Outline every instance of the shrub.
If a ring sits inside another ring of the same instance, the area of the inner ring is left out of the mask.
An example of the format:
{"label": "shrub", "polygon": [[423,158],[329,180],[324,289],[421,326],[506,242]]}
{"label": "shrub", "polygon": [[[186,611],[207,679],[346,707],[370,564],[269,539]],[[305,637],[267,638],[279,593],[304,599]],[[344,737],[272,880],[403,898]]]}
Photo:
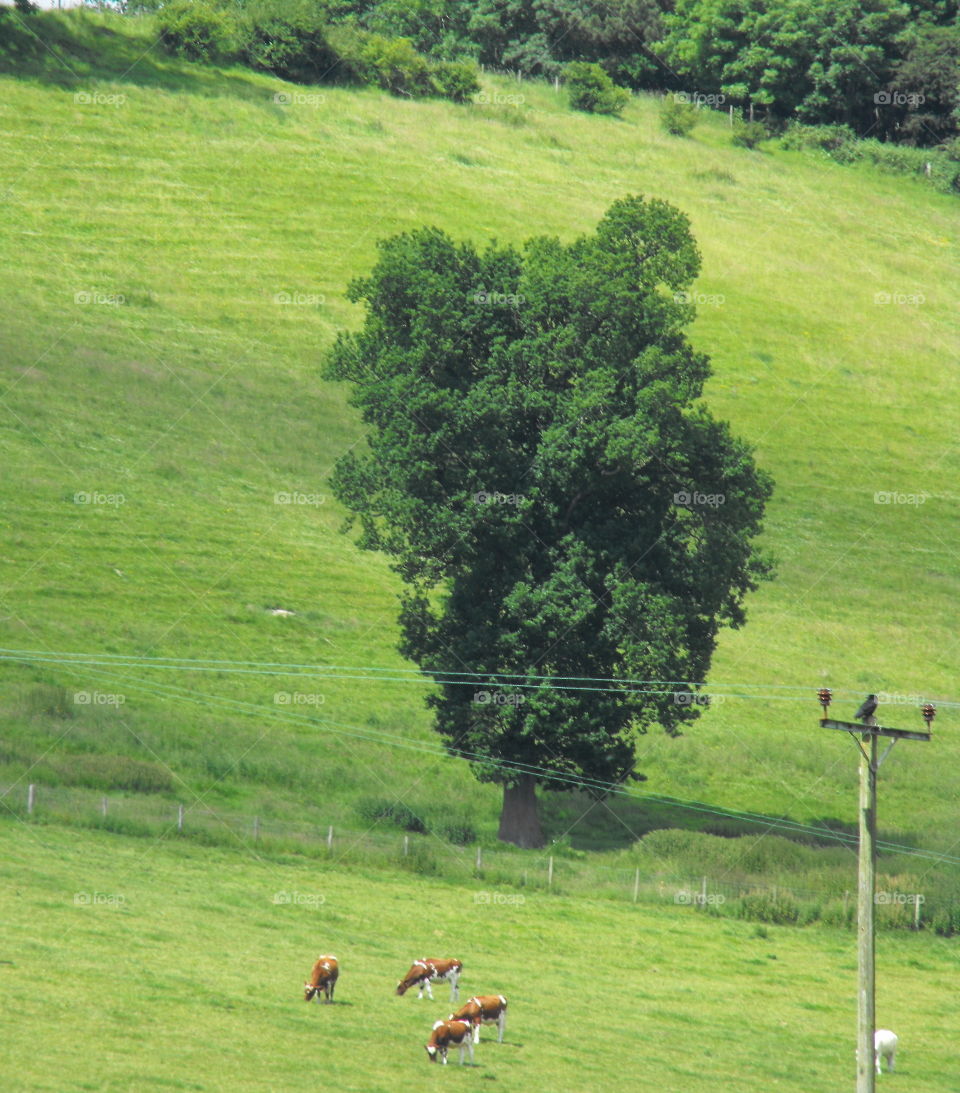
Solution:
{"label": "shrub", "polygon": [[732,143],[736,146],[752,149],[757,147],[761,141],[767,139],[769,135],[764,125],[756,121],[746,121],[738,120],[733,127]]}
{"label": "shrub", "polygon": [[856,134],[849,126],[840,124],[834,125],[812,126],[794,124],[788,127],[781,140],[782,147],[789,149],[818,149],[825,152],[839,162],[850,162],[860,156]]}
{"label": "shrub", "polygon": [[599,64],[584,62],[572,62],[565,67],[565,75],[572,108],[588,112],[610,114],[619,114],[629,101],[630,96],[628,91],[615,85],[610,77]]}
{"label": "shrub", "polygon": [[187,0],[176,0],[162,9],[157,18],[157,28],[164,46],[167,51],[193,61],[210,62],[227,59],[236,53],[238,43],[236,26],[230,14],[207,3]]}
{"label": "shrub", "polygon": [[938,909],[932,916],[931,924],[934,931],[938,936],[952,937],[960,931],[960,905],[954,904]]}
{"label": "shrub", "polygon": [[442,61],[434,63],[431,69],[431,76],[436,93],[457,103],[465,103],[481,89],[477,74],[476,66],[471,63]]}
{"label": "shrub", "polygon": [[454,845],[465,846],[477,841],[477,833],[475,829],[468,821],[442,823],[437,827],[436,832],[441,837]]}
{"label": "shrub", "polygon": [[423,833],[427,830],[426,824],[414,811],[405,804],[387,799],[366,798],[358,803],[357,810],[360,816],[367,822],[372,823],[382,820],[388,820],[398,827],[410,832]]}
{"label": "shrub", "polygon": [[799,918],[800,910],[796,901],[789,893],[769,892],[753,892],[745,895],[740,899],[737,911],[737,917],[771,924],[788,925],[796,924]]}
{"label": "shrub", "polygon": [[261,10],[253,11],[244,32],[243,60],[252,68],[270,72],[291,82],[304,83],[330,82],[345,76],[339,69],[341,59],[338,51],[329,43],[326,30],[316,13]]}
{"label": "shrub", "polygon": [[697,123],[697,111],[694,104],[683,100],[669,93],[664,99],[661,105],[659,117],[661,127],[671,135],[684,137],[688,136]]}
{"label": "shrub", "polygon": [[365,37],[360,53],[360,59],[368,80],[395,95],[419,96],[431,94],[435,89],[430,72],[430,65],[424,57],[418,53],[410,40],[403,38],[390,39],[380,35],[372,34]]}

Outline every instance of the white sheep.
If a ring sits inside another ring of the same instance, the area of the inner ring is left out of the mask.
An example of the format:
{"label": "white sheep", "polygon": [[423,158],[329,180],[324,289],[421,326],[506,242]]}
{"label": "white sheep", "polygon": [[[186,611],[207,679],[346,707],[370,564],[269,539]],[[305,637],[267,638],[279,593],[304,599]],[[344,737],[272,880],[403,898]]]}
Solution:
{"label": "white sheep", "polygon": [[881,1059],[886,1059],[888,1072],[894,1072],[894,1062],[898,1041],[897,1034],[887,1029],[879,1029],[874,1032],[876,1074],[881,1075]]}

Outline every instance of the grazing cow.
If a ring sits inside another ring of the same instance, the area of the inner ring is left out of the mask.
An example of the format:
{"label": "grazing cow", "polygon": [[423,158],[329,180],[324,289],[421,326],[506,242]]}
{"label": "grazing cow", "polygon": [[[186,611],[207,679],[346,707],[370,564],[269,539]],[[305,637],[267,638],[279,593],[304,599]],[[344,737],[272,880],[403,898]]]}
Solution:
{"label": "grazing cow", "polygon": [[886,1029],[875,1030],[874,1040],[875,1046],[875,1062],[877,1075],[881,1075],[881,1060],[886,1059],[888,1072],[894,1072],[894,1062],[898,1041],[897,1035],[891,1031]]}
{"label": "grazing cow", "polygon": [[455,1013],[450,1015],[448,1021],[461,1020],[469,1022],[473,1028],[473,1037],[474,1043],[479,1043],[480,1025],[497,1023],[498,1027],[498,1043],[502,1043],[504,1034],[507,1005],[507,1000],[503,995],[499,996],[474,996]]}
{"label": "grazing cow", "polygon": [[419,988],[418,999],[423,997],[424,988],[432,1001],[431,980],[447,980],[451,987],[451,1001],[458,1000],[458,980],[462,970],[462,961],[454,959],[425,959],[415,961],[405,976],[397,985],[396,994],[402,996],[409,989],[415,986]]}
{"label": "grazing cow", "polygon": [[304,983],[305,1000],[308,1002],[315,998],[318,1003],[320,1002],[320,990],[324,992],[326,1002],[332,1002],[334,990],[339,974],[339,965],[336,957],[331,955],[322,955],[317,960],[312,969],[310,980]]}
{"label": "grazing cow", "polygon": [[465,1049],[469,1050],[471,1066],[474,1060],[472,1031],[470,1022],[456,1020],[444,1021],[440,1020],[434,1024],[430,1037],[425,1047],[430,1061],[435,1063],[439,1054],[443,1064],[447,1064],[447,1054],[450,1046],[459,1047],[460,1055],[460,1064],[463,1065]]}

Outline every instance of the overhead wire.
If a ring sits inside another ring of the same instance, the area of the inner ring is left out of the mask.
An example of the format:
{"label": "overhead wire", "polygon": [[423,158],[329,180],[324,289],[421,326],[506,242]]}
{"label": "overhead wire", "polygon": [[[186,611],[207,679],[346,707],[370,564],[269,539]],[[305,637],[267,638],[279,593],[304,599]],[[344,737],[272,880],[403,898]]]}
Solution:
{"label": "overhead wire", "polygon": [[[644,680],[631,678],[543,675],[532,673],[475,672],[464,670],[385,668],[377,666],[361,666],[222,660],[210,658],[139,657],[129,654],[59,652],[0,648],[0,661],[26,662],[95,667],[126,667],[144,670],[190,671],[207,673],[269,676],[298,676],[314,674],[323,679],[346,681],[408,683],[424,686],[476,686],[480,680],[493,685],[530,690],[543,689],[610,693],[662,695],[675,694],[678,687],[691,688],[707,697],[749,700],[809,702],[812,688],[785,684],[738,682],[711,683],[686,680]],[[744,692],[760,689],[798,691],[795,695]],[[832,691],[834,698],[845,694],[860,695],[861,691],[837,690]],[[938,700],[938,706],[957,707],[960,701]],[[898,695],[898,700],[909,697],[921,702],[927,697]],[[606,684],[598,687],[585,685],[592,683]]]}
{"label": "overhead wire", "polygon": [[[176,686],[155,681],[118,676],[99,671],[89,672],[89,664],[73,665],[88,668],[87,675],[126,685],[156,697],[179,699],[199,705],[227,710],[236,713],[322,729],[334,735],[425,754],[437,758],[461,758],[473,763],[560,782],[574,788],[629,798],[633,800],[696,812],[854,848],[859,841],[857,834],[748,811],[732,809],[657,794],[641,793],[621,784],[586,778],[566,772],[485,756],[458,748],[405,739],[382,731],[318,717],[265,708],[259,704],[200,693]],[[878,850],[950,865],[960,865],[960,858],[933,850],[924,850],[884,840],[877,840]],[[114,663],[113,668],[125,668],[133,665]]]}

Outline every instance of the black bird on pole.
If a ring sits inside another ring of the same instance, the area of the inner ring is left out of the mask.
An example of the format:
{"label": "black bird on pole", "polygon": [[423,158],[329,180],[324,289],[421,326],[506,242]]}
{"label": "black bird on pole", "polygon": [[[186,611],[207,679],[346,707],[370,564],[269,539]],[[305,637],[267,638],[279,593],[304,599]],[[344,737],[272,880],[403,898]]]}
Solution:
{"label": "black bird on pole", "polygon": [[869,694],[859,708],[854,716],[856,720],[859,720],[865,724],[871,721],[878,705],[877,695],[873,694]]}

